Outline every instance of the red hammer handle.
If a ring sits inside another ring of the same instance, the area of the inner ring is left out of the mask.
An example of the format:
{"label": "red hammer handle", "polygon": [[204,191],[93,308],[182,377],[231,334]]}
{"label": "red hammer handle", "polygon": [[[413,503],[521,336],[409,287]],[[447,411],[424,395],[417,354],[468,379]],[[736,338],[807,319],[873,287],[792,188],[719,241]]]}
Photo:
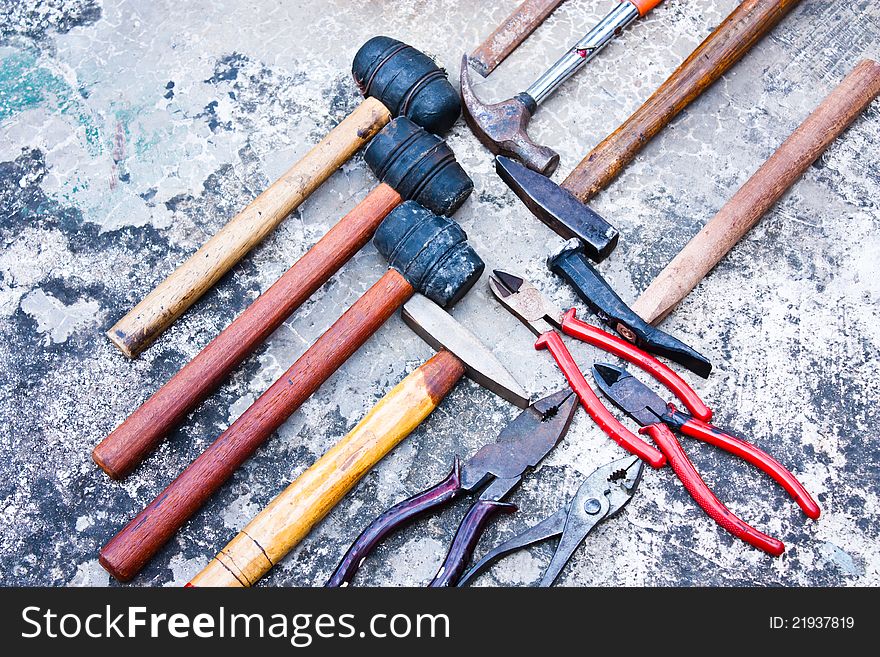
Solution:
{"label": "red hammer handle", "polygon": [[631,117],[587,155],[561,185],[584,203],[607,186],[647,143],[681,111],[724,74],[746,54],[752,46],[776,25],[800,0],[746,0],[735,9]]}
{"label": "red hammer handle", "polygon": [[262,395],[179,476],[101,550],[99,563],[121,582],[131,579],[195,512],[220,488],[239,466],[259,448],[307,398],[349,358],[414,292],[413,288],[394,268],[390,270],[359,299]]}
{"label": "red hammer handle", "polygon": [[368,241],[386,215],[401,202],[400,194],[383,182],[332,228],[276,282],[162,387],[158,390],[95,448],[92,454],[94,461],[112,478],[119,479],[127,475],[176,427],[227,378],[230,373],[261,344],[307,299]]}

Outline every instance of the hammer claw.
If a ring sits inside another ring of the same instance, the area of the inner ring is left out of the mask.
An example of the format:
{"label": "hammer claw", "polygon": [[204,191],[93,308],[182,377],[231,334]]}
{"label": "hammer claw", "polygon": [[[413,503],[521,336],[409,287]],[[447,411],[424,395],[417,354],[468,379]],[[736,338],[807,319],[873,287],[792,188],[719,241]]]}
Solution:
{"label": "hammer claw", "polygon": [[550,148],[537,144],[528,136],[527,129],[529,121],[537,106],[534,100],[526,93],[522,93],[508,100],[489,105],[480,100],[476,94],[471,83],[467,56],[463,56],[461,65],[460,82],[464,118],[476,137],[492,152],[519,160],[529,168],[547,176],[551,175],[557,168],[560,156]]}

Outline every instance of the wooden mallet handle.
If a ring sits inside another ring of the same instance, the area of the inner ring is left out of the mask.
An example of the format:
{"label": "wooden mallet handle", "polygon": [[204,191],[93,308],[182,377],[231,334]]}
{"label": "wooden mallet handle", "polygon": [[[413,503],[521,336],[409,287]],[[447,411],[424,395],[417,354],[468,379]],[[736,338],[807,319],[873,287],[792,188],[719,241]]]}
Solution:
{"label": "wooden mallet handle", "polygon": [[362,296],[262,395],[182,473],[100,551],[100,562],[113,576],[122,581],[130,580],[173,535],[272,434],[331,375],[413,294],[414,288],[396,269],[390,269]]}
{"label": "wooden mallet handle", "polygon": [[375,464],[408,435],[434,410],[465,372],[464,364],[449,351],[441,351],[409,375],[383,397],[359,423],[356,427],[296,479],[250,522],[229,544],[224,547],[192,581],[190,585],[202,587],[250,587],[302,540]]}
{"label": "wooden mallet handle", "polygon": [[159,548],[187,521],[255,450],[417,290],[442,307],[451,306],[471,288],[484,270],[484,263],[468,244],[463,230],[452,219],[435,215],[412,200],[399,206],[384,219],[374,238],[376,249],[388,259],[390,269],[341,316],[306,352],[164,491],[101,550],[100,562],[111,574],[123,581],[132,578]]}
{"label": "wooden mallet handle", "polygon": [[393,188],[382,183],[333,227],[276,282],[162,387],[158,390],[95,448],[92,454],[94,461],[112,478],[119,479],[127,475],[176,427],[225,380],[227,376],[370,239],[383,218],[403,200]]}
{"label": "wooden mallet handle", "polygon": [[474,184],[457,162],[451,149],[438,137],[427,132],[404,117],[397,117],[375,136],[364,154],[365,161],[383,182],[350,212],[289,269],[277,282],[103,441],[93,450],[93,458],[112,478],[121,478],[131,470],[175,427],[228,376],[231,371],[274,331],[297,308],[366,243],[389,212],[403,201],[403,196],[413,196],[428,208],[445,215],[454,212],[470,193]]}
{"label": "wooden mallet handle", "polygon": [[339,167],[391,119],[390,111],[376,98],[366,98],[354,111],[276,181],[233,218],[107,332],[107,336],[128,358],[134,358],[274,229]]}
{"label": "wooden mallet handle", "polygon": [[657,323],[667,316],[672,310],[797,180],[826,149],[868,106],[880,93],[880,63],[864,59],[823,101],[814,111],[663,270],[633,305],[633,309],[647,321]]}
{"label": "wooden mallet handle", "polygon": [[647,143],[681,111],[741,59],[753,45],[775,26],[800,0],[746,0],[737,7],[631,117],[587,155],[562,183],[563,187],[574,194],[581,202],[586,202],[607,186]]}

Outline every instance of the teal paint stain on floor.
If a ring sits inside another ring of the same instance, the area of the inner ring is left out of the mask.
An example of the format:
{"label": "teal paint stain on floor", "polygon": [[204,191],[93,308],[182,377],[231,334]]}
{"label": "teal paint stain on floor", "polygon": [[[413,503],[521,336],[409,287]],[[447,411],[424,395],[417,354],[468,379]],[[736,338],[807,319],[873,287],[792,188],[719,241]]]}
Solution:
{"label": "teal paint stain on floor", "polygon": [[0,122],[24,111],[40,106],[53,106],[60,113],[72,117],[83,127],[89,151],[93,154],[101,153],[102,148],[99,130],[79,101],[79,94],[65,80],[41,64],[33,52],[20,50],[0,60]]}

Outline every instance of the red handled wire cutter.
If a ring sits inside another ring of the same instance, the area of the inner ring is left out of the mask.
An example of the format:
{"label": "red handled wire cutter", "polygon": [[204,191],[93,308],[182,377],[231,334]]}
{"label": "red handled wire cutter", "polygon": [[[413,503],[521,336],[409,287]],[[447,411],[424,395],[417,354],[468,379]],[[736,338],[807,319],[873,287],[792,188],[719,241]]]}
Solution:
{"label": "red handled wire cutter", "polygon": [[[689,461],[669,428],[673,426],[685,434],[711,443],[747,460],[769,474],[793,496],[808,517],[815,519],[820,515],[819,507],[793,475],[774,459],[759,449],[708,424],[713,413],[687,383],[667,366],[634,345],[576,318],[574,309],[563,312],[552,304],[532,284],[517,276],[496,270],[489,280],[490,289],[500,303],[539,336],[534,348],[549,350],[589,415],[606,434],[631,453],[636,455],[655,468],[659,468],[669,462],[694,499],[714,520],[728,531],[756,547],[777,556],[785,549],[782,543],[752,528],[733,514],[713,495]],[[592,389],[558,333],[557,327],[564,333],[616,355],[650,374],[672,392],[685,407],[689,414],[670,415],[670,422],[665,424],[663,418],[644,426],[641,432],[650,434],[660,449],[645,442],[624,426],[603,404]]]}
{"label": "red handled wire cutter", "polygon": [[677,410],[673,404],[668,404],[652,390],[624,369],[608,364],[595,364],[592,369],[598,387],[614,404],[642,426],[639,433],[648,434],[660,448],[673,470],[696,502],[712,519],[732,534],[752,545],[777,557],[785,550],[782,542],[763,533],[741,520],[722,504],[707,486],[680,445],[673,432],[689,436],[706,442],[742,458],[766,473],[785,489],[811,519],[818,519],[820,511],[819,507],[795,476],[771,456],[739,437]]}

